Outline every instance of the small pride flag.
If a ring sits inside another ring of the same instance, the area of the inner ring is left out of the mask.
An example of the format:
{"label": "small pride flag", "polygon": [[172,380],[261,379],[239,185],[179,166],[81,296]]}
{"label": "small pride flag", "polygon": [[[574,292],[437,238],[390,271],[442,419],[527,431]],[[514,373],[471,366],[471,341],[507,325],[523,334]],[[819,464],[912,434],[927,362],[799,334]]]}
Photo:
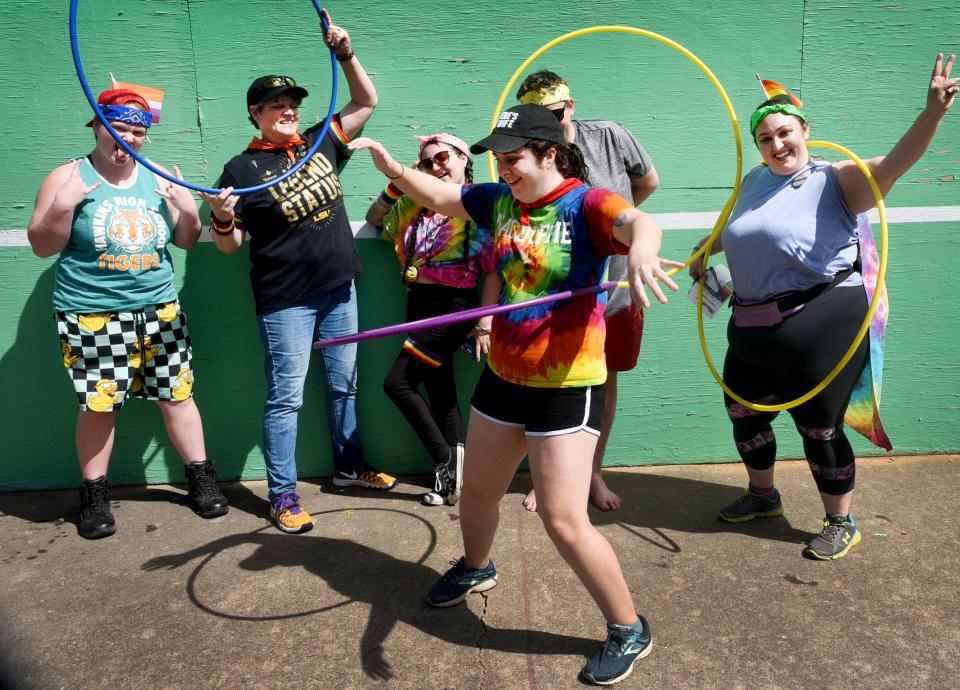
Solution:
{"label": "small pride flag", "polygon": [[132,90],[142,96],[147,102],[150,108],[151,117],[152,123],[157,124],[160,120],[160,116],[165,90],[153,87],[142,85],[117,81],[112,73],[110,73],[112,87]]}
{"label": "small pride flag", "polygon": [[803,109],[803,102],[787,89],[776,82],[771,80],[762,79],[757,73],[756,77],[760,82],[763,90],[768,100],[777,97],[787,97],[793,105],[800,109]]}

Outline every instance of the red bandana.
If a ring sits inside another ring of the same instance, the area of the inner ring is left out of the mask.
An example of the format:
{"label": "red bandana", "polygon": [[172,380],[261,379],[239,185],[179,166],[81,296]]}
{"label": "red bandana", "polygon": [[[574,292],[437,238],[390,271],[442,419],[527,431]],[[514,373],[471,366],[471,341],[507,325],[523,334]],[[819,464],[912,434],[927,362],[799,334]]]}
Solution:
{"label": "red bandana", "polygon": [[529,204],[518,200],[517,202],[521,211],[520,220],[521,224],[525,226],[529,226],[529,210],[543,207],[561,197],[570,191],[582,185],[582,181],[574,178],[565,178],[561,184],[542,197]]}
{"label": "red bandana", "polygon": [[248,146],[248,150],[285,150],[290,160],[295,162],[295,156],[293,151],[294,147],[307,144],[306,142],[297,135],[286,142],[281,144],[270,142],[257,137],[253,138]]}

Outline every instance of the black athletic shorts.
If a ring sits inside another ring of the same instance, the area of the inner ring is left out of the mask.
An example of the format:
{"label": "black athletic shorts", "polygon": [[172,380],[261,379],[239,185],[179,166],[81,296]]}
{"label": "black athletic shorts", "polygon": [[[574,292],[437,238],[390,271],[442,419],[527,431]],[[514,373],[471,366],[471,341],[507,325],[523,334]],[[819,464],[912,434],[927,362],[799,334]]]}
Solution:
{"label": "black athletic shorts", "polygon": [[556,388],[538,388],[519,385],[505,381],[486,367],[482,373],[471,400],[472,407],[480,416],[502,425],[523,428],[527,436],[548,436],[568,434],[583,430],[599,436],[604,402],[604,385]]}

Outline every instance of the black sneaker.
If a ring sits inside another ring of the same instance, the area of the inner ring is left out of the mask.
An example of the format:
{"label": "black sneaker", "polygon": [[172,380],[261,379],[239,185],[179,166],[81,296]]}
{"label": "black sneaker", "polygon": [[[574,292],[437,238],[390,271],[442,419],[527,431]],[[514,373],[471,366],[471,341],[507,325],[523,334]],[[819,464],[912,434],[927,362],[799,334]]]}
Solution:
{"label": "black sneaker", "polygon": [[221,516],[228,512],[228,502],[217,484],[213,461],[207,460],[201,462],[196,462],[185,465],[185,474],[188,481],[188,497],[197,513],[203,518],[213,518]]}
{"label": "black sneaker", "polygon": [[458,502],[462,486],[462,477],[464,458],[464,444],[458,444],[450,448],[450,457],[447,463],[439,463],[434,466],[435,483],[434,490],[421,496],[421,502],[426,505],[441,505],[445,503],[452,506]]}
{"label": "black sneaker", "polygon": [[421,502],[425,505],[436,506],[443,505],[447,499],[447,478],[448,474],[447,465],[443,463],[434,464],[434,473],[435,481],[433,490],[421,496]]}
{"label": "black sneaker", "polygon": [[844,557],[861,541],[861,535],[852,516],[833,515],[825,518],[823,524],[824,528],[821,533],[812,539],[802,552],[804,556],[819,560],[834,560]]}
{"label": "black sneaker", "polygon": [[78,534],[82,537],[88,539],[99,539],[113,535],[116,530],[115,523],[110,504],[110,486],[107,477],[103,476],[93,480],[83,480],[80,486],[80,516],[78,526]]}
{"label": "black sneaker", "polygon": [[447,607],[455,605],[463,601],[469,593],[486,591],[496,586],[497,582],[497,575],[495,567],[491,559],[484,567],[477,569],[468,568],[463,555],[459,560],[450,562],[452,566],[431,588],[427,597],[427,602],[431,605],[437,607]]}
{"label": "black sneaker", "polygon": [[720,510],[717,517],[721,520],[730,523],[743,523],[759,517],[778,517],[783,515],[784,510],[779,491],[775,490],[773,496],[769,497],[753,492],[748,488],[742,496]]}
{"label": "black sneaker", "polygon": [[587,662],[580,673],[584,681],[597,685],[611,685],[621,681],[631,674],[635,661],[648,655],[652,650],[652,637],[648,623],[642,616],[638,616],[638,621],[632,627],[613,624],[607,624],[608,636],[599,649]]}

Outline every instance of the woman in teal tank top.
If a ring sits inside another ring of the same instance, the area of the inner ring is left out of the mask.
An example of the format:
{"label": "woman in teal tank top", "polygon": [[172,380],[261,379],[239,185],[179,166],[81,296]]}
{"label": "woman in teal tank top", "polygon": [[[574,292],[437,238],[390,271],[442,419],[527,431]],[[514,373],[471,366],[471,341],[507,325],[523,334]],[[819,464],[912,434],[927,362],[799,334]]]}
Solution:
{"label": "woman in teal tank top", "polygon": [[[142,166],[110,136],[97,117],[90,121],[96,142],[92,153],[53,169],[40,187],[27,234],[35,254],[45,258],[59,253],[53,299],[63,361],[80,403],[76,434],[81,473],[79,535],[91,539],[110,536],[115,530],[106,475],[114,437],[115,417],[128,395],[158,402],[168,434],[184,461],[192,505],[202,517],[215,517],[228,512],[227,501],[217,486],[212,462],[206,457],[201,418],[192,397],[193,379],[189,333],[173,282],[173,269],[167,246],[170,242],[187,250],[196,244],[201,227],[195,202],[185,188],[170,184]],[[98,103],[106,119],[130,147],[139,152],[152,121],[149,107],[142,95],[124,88],[101,92]]]}

